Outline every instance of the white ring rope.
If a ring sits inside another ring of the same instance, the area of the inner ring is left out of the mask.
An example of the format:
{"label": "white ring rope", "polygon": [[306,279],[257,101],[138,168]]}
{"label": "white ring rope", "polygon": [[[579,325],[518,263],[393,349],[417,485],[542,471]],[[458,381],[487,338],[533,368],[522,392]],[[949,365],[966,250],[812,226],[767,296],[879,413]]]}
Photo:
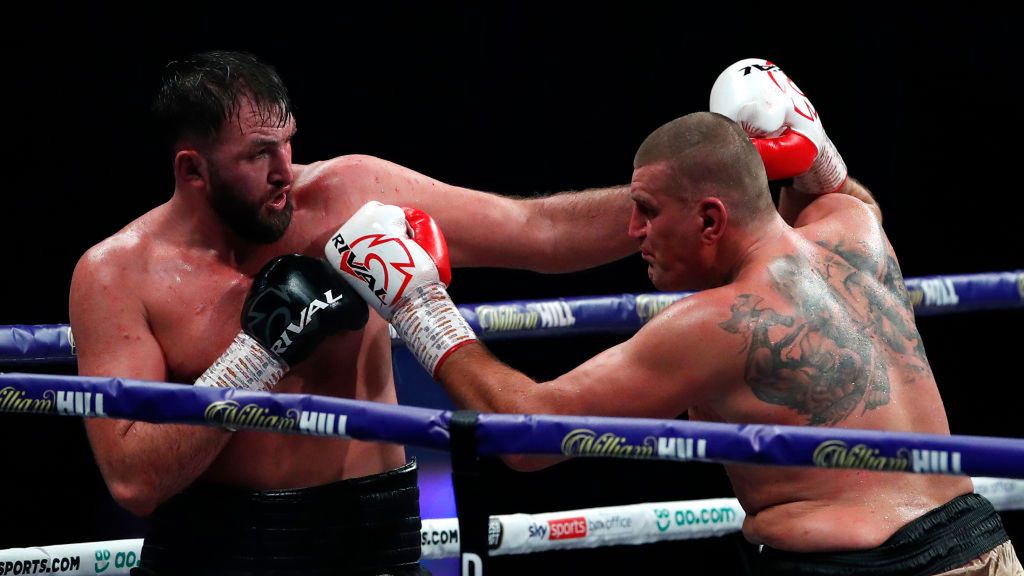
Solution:
{"label": "white ring rope", "polygon": [[[492,556],[621,545],[637,545],[663,541],[715,537],[741,530],[745,514],[735,498],[712,499],[639,504],[534,514],[497,515],[491,518],[490,536]],[[0,575],[53,573],[71,576],[127,576],[131,568],[137,565],[143,542],[142,538],[0,550]],[[457,518],[423,519],[421,531],[422,558],[426,560],[457,557],[459,553],[459,531]],[[988,498],[998,511],[1024,510],[1024,480],[973,478],[976,492]]]}

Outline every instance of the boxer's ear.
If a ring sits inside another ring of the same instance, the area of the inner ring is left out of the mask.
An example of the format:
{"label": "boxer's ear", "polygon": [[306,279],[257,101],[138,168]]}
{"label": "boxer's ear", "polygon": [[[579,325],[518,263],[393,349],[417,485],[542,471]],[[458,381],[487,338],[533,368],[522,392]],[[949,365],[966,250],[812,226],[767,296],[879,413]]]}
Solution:
{"label": "boxer's ear", "polygon": [[208,174],[207,163],[204,157],[195,148],[183,148],[176,151],[173,168],[176,182],[185,183],[192,188],[203,189],[207,188],[208,184]]}

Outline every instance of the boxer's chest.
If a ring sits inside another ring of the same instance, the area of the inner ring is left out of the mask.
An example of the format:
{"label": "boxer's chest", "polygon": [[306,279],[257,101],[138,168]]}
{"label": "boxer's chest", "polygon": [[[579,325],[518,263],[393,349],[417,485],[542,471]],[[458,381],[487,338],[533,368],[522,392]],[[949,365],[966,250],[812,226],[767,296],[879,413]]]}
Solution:
{"label": "boxer's chest", "polygon": [[250,255],[245,271],[211,257],[208,253],[191,253],[185,250],[174,250],[160,254],[160,263],[150,266],[149,294],[145,300],[151,327],[164,353],[169,379],[182,382],[192,382],[220,356],[241,329],[241,311],[255,275],[262,266],[278,255],[298,253],[313,257],[322,257],[322,246],[328,234],[323,215],[306,210],[296,210],[289,229],[279,241],[261,248],[258,253]]}
{"label": "boxer's chest", "polygon": [[201,277],[182,278],[178,281],[157,286],[150,295],[152,303],[146,307],[150,312],[150,325],[164,353],[169,379],[186,383],[191,382],[219,357],[239,331],[241,327],[240,317],[243,303],[253,279],[234,270],[209,267]]}

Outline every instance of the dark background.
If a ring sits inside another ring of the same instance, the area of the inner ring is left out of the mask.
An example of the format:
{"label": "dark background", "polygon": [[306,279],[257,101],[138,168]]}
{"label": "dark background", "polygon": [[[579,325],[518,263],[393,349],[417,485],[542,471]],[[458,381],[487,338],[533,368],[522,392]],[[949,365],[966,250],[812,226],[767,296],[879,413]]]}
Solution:
{"label": "dark background", "polygon": [[[533,4],[333,6],[289,2],[271,5],[168,5],[164,11],[34,3],[22,18],[10,20],[4,37],[5,147],[3,220],[7,267],[0,324],[66,323],[67,292],[73,266],[83,251],[171,195],[170,162],[151,138],[146,109],[167,60],[207,49],[248,49],[275,65],[292,92],[300,128],[294,147],[295,162],[304,163],[353,152],[380,156],[447,182],[503,194],[524,195],[627,183],[633,153],[645,135],[665,121],[706,107],[711,85],[723,67],[743,57],[766,57],[781,65],[815,103],[828,133],[857,177],[873,191],[884,211],[885,225],[907,277],[1010,270],[1023,267],[1018,139],[1020,63],[1008,15],[961,7],[830,7],[828,18],[786,4],[648,5]],[[0,414],[2,444],[0,548],[138,536],[137,524],[112,506],[92,461],[79,419]],[[918,322],[956,434],[1021,437],[1020,310],[923,318]],[[493,513],[536,512],[600,505],[730,495],[717,466],[589,461],[566,463],[537,475],[512,474],[494,462]],[[451,295],[459,302],[651,291],[642,262],[637,257],[567,277],[492,270],[457,270]],[[599,573],[675,557],[690,566],[713,548],[673,544],[505,560],[508,566],[551,574],[560,566],[600,566]],[[555,376],[619,339],[609,336],[494,344],[497,355],[538,378]],[[1020,548],[1021,512],[1003,515]],[[46,365],[46,372],[73,371]]]}

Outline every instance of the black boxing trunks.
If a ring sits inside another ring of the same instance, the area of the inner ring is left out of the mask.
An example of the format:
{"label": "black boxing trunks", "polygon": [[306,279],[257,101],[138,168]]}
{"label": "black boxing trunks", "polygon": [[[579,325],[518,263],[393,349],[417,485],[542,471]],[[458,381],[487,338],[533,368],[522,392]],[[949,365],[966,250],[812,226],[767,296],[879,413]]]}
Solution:
{"label": "black boxing trunks", "polygon": [[760,575],[819,576],[860,575],[867,576],[921,576],[938,574],[965,564],[1009,540],[998,514],[989,501],[980,495],[971,493],[958,497],[918,518],[900,529],[884,543],[873,549],[846,552],[822,553],[795,553],[763,547],[759,559]]}
{"label": "black boxing trunks", "polygon": [[131,572],[133,576],[210,575],[227,576],[256,575],[301,575],[312,576],[343,575],[365,576],[386,574],[398,576],[430,574],[419,566],[420,538],[419,494],[415,461],[381,474],[345,480],[326,485],[292,490],[255,491],[198,482],[158,507],[150,519],[150,527],[145,537],[138,567]]}

